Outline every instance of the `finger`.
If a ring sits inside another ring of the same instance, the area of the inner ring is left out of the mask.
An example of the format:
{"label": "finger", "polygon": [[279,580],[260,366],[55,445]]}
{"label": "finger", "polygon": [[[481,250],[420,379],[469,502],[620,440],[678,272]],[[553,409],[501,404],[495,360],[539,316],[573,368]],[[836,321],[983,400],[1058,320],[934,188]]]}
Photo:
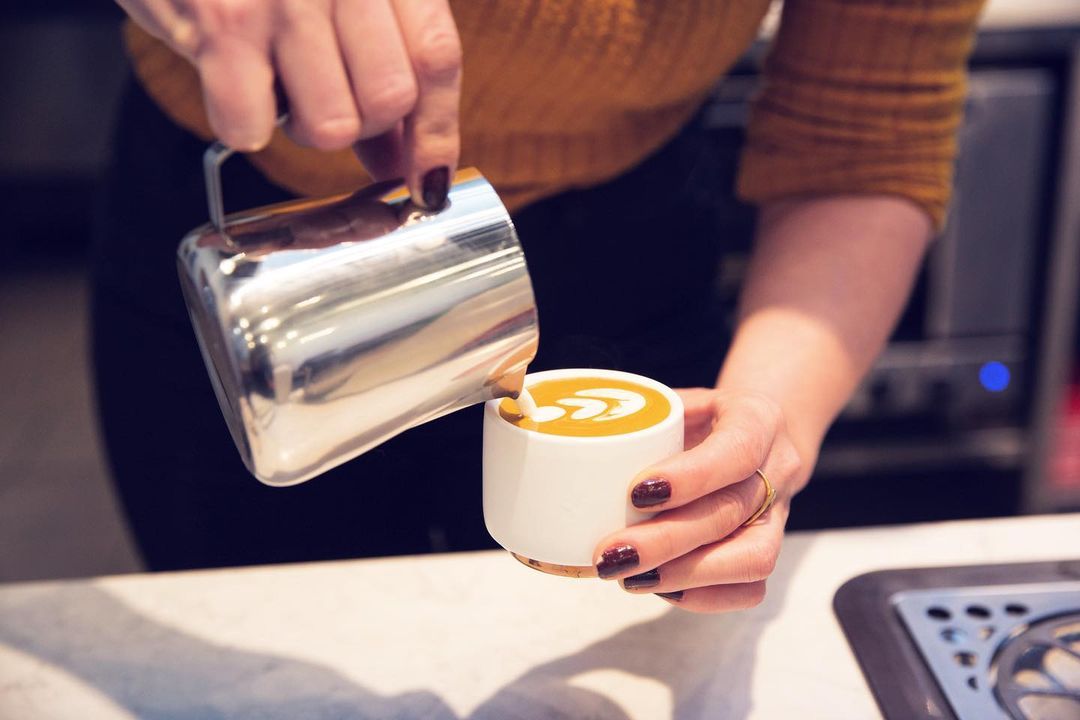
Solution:
{"label": "finger", "polygon": [[639,474],[630,488],[630,500],[635,507],[658,511],[679,507],[746,478],[763,465],[768,455],[780,423],[781,415],[775,404],[763,398],[744,397],[726,406],[718,399],[717,418],[710,434],[695,447],[674,456]]}
{"label": "finger", "polygon": [[290,119],[286,130],[298,142],[324,150],[334,150],[348,147],[360,137],[360,118],[344,66],[331,17],[330,0],[318,0],[307,2],[283,2],[278,4],[273,52],[276,66],[289,101]]}
{"label": "finger", "polygon": [[148,32],[167,43],[173,49],[190,58],[196,49],[197,35],[195,25],[177,9],[172,0],[118,0],[118,3],[131,18]]}
{"label": "finger", "polygon": [[752,583],[710,586],[683,591],[681,595],[677,594],[663,598],[668,602],[690,612],[703,613],[718,613],[749,609],[758,605],[764,600],[766,592],[766,581],[759,581]]}
{"label": "finger", "polygon": [[268,142],[275,126],[275,108],[273,92],[273,73],[269,51],[271,20],[266,7],[260,0],[202,0],[187,4],[193,21],[200,29],[200,42],[194,60],[199,72],[209,122],[214,132],[225,144],[242,151],[258,150]]}
{"label": "finger", "polygon": [[719,490],[690,504],[666,512],[654,518],[620,530],[604,539],[594,555],[594,562],[599,576],[605,579],[622,578],[658,567],[701,546],[713,543],[725,537],[741,526],[765,501],[765,489],[759,478],[755,475],[743,481]]}
{"label": "finger", "polygon": [[701,443],[712,430],[712,425],[715,414],[715,391],[702,388],[682,389],[675,390],[684,404],[684,450],[692,449]]}
{"label": "finger", "polygon": [[772,574],[779,556],[787,514],[786,507],[774,506],[761,522],[738,529],[721,541],[703,546],[670,561],[647,573],[625,577],[622,582],[623,588],[632,593],[650,593],[673,592],[704,586],[750,583],[765,579]]}
{"label": "finger", "polygon": [[684,405],[684,417],[687,422],[695,422],[704,419],[711,420],[715,410],[716,391],[708,388],[687,388],[675,390]]}
{"label": "finger", "polygon": [[401,120],[411,113],[417,101],[418,87],[394,11],[388,0],[336,0],[334,7],[334,17],[337,36],[361,119],[360,139],[377,137],[395,128]]}
{"label": "finger", "polygon": [[405,120],[404,128],[406,181],[416,203],[428,208],[436,208],[444,204],[460,152],[458,117],[461,75],[461,45],[447,0],[394,0],[394,7],[416,77],[419,95],[414,110]]}
{"label": "finger", "polygon": [[399,123],[396,127],[380,136],[360,141],[354,146],[354,150],[373,180],[378,181],[394,179],[403,179],[405,171],[404,158],[403,123]]}

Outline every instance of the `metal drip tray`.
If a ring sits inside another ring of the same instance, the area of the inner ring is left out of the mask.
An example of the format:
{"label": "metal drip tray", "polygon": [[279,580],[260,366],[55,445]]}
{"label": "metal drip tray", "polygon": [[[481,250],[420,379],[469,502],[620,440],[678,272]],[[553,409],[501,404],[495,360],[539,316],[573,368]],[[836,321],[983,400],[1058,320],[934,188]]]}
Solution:
{"label": "metal drip tray", "polygon": [[958,718],[1043,720],[1043,718],[1080,719],[1080,582],[930,590],[904,591],[892,596],[895,608]]}
{"label": "metal drip tray", "polygon": [[883,571],[857,577],[840,588],[834,600],[835,611],[885,717],[891,719],[924,717],[960,720],[1080,720],[1080,562],[1063,562]]}

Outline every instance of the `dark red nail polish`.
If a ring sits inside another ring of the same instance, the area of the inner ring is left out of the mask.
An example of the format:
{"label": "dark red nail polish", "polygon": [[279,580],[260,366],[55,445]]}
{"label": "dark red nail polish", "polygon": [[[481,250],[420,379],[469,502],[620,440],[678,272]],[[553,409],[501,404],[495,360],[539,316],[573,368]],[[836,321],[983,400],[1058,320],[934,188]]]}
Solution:
{"label": "dark red nail polish", "polygon": [[623,580],[623,584],[626,589],[639,589],[653,587],[659,584],[660,580],[660,575],[658,570],[654,569],[649,571],[628,577]]}
{"label": "dark red nail polish", "polygon": [[635,548],[629,545],[609,547],[602,554],[601,559],[597,564],[597,571],[600,578],[607,578],[637,567],[640,562],[639,555]]}
{"label": "dark red nail polish", "polygon": [[676,601],[680,601],[683,597],[685,591],[678,591],[658,593],[654,593],[658,596],[669,600]]}
{"label": "dark red nail polish", "polygon": [[449,187],[449,169],[445,165],[426,172],[422,181],[422,199],[426,208],[432,210],[438,210],[444,205],[447,199]]}
{"label": "dark red nail polish", "polygon": [[640,482],[632,489],[631,496],[632,504],[638,508],[645,508],[661,504],[670,499],[671,495],[671,486],[669,481],[657,477]]}

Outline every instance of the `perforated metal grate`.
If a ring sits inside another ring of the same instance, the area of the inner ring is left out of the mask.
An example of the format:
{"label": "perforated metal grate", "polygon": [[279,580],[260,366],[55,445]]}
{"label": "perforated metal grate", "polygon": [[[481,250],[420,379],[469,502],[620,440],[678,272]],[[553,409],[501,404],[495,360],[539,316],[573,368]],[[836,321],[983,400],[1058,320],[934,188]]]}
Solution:
{"label": "perforated metal grate", "polygon": [[905,591],[892,594],[891,601],[933,675],[959,720],[1080,720],[1080,582],[1012,585]]}

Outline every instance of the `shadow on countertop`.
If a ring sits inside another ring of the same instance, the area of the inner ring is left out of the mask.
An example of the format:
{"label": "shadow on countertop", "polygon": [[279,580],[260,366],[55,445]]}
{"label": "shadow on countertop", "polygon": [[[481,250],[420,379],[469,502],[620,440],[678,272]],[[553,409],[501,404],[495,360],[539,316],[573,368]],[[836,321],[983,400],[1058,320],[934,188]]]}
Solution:
{"label": "shadow on countertop", "polygon": [[[457,719],[455,713],[436,695],[423,691],[388,698],[363,688],[329,667],[280,655],[262,654],[224,645],[218,645],[155,622],[99,587],[78,583],[12,588],[0,601],[0,641],[61,668],[99,690],[140,720],[211,720],[241,718],[308,720],[367,718],[422,718],[426,720]],[[9,684],[18,680],[1,671]],[[0,697],[0,715],[4,715],[4,700]]]}
{"label": "shadow on countertop", "polygon": [[[366,688],[327,665],[216,644],[153,621],[102,588],[84,583],[52,583],[8,588],[0,596],[0,642],[63,669],[102,692],[136,717],[154,720],[245,718],[303,720],[382,718],[427,720],[459,720],[459,716],[441,696],[426,690],[388,696]],[[632,625],[571,655],[538,665],[499,689],[467,716],[472,720],[529,720],[567,718],[629,720],[631,714],[617,702],[617,687],[609,695],[575,684],[575,679],[591,671],[610,670],[657,681],[670,690],[674,718],[744,718],[750,711],[756,648],[764,618],[774,617],[782,607],[787,581],[803,547],[788,547],[755,622],[745,622],[738,613],[712,616],[694,615],[673,608],[656,619]],[[22,680],[0,670],[8,690],[16,690]],[[0,697],[0,714],[13,709]]]}

